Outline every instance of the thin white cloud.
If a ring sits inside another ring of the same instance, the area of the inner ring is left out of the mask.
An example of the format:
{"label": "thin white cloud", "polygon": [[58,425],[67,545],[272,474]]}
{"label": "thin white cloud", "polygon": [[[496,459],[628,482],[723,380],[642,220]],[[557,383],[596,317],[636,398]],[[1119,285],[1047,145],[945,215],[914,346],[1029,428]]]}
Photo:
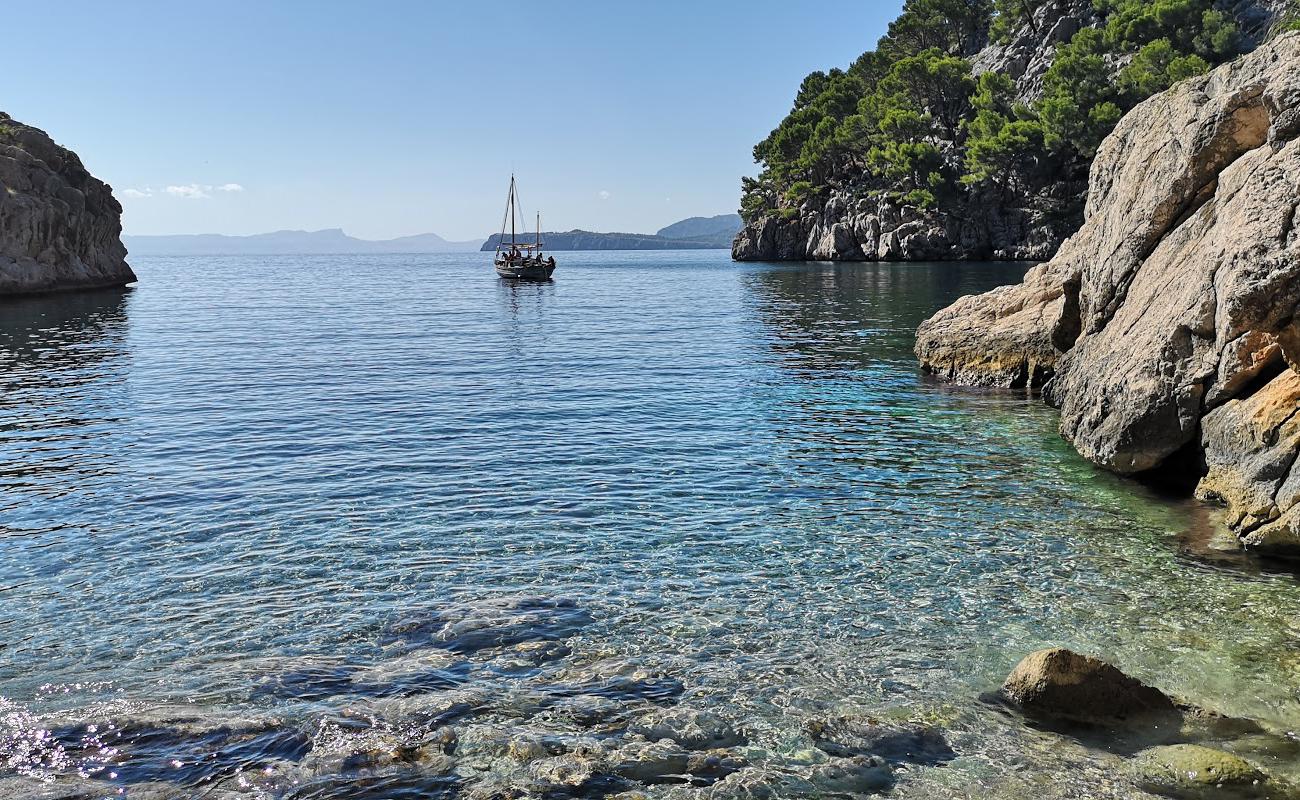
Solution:
{"label": "thin white cloud", "polygon": [[125,188],[122,193],[124,197],[133,198],[143,198],[152,197],[153,193],[152,190],[146,187],[145,189]]}
{"label": "thin white cloud", "polygon": [[607,190],[602,190],[598,193],[598,197],[602,200],[607,200],[611,198],[611,193]]}
{"label": "thin white cloud", "polygon": [[244,188],[241,184],[235,183],[227,183],[217,187],[217,191],[228,192],[243,192]]}
{"label": "thin white cloud", "polygon": [[213,187],[196,184],[189,184],[187,185],[170,185],[165,188],[166,192],[171,195],[187,199],[202,199],[211,197],[209,192]]}

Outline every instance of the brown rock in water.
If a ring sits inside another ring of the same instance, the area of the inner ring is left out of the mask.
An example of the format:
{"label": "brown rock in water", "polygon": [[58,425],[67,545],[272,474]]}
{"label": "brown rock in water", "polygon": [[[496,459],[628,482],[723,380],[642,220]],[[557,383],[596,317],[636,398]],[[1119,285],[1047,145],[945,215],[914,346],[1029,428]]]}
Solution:
{"label": "brown rock in water", "polygon": [[1093,724],[1106,724],[1155,717],[1176,718],[1179,712],[1173,701],[1161,692],[1130,677],[1106,662],[1062,648],[1055,648],[1030,653],[1015,667],[1000,689],[1002,697],[1030,715]]}
{"label": "brown rock in water", "polygon": [[120,286],[137,280],[125,260],[126,250],[120,239],[122,209],[107,185],[90,175],[76,154],[54,143],[45,132],[16,121],[0,112],[0,295]]}

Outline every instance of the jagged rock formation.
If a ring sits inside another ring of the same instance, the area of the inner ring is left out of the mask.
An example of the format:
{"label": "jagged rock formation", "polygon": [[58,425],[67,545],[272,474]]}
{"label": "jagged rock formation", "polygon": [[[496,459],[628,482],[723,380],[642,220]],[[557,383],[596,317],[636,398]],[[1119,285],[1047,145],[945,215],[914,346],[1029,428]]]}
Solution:
{"label": "jagged rock formation", "polygon": [[0,295],[125,285],[137,279],[125,261],[126,250],[121,241],[121,207],[107,185],[90,175],[76,154],[54,143],[45,132],[13,120],[0,112]]}
{"label": "jagged rock formation", "polygon": [[1033,270],[1023,284],[958,302],[920,326],[917,352],[925,369],[966,384],[1045,387],[1048,399],[1061,407],[1061,432],[1091,462],[1125,475],[1158,468],[1190,447],[1203,452],[1208,469],[1199,494],[1228,503],[1231,523],[1245,543],[1279,553],[1300,553],[1300,476],[1290,477],[1300,445],[1293,417],[1300,408],[1300,320],[1300,233],[1300,32],[1281,36],[1252,53],[1145,101],[1124,118],[1101,148],[1093,165],[1084,224],[1050,263]]}
{"label": "jagged rock formation", "polygon": [[1101,19],[1090,2],[1081,3],[1070,0],[1051,0],[1034,9],[1031,23],[1018,26],[1006,42],[991,42],[971,58],[973,72],[999,72],[1015,80],[1018,101],[1029,102],[1039,99],[1043,92],[1043,79],[1052,63],[1056,46],[1069,41],[1079,30],[1097,25]]}
{"label": "jagged rock formation", "polygon": [[770,215],[745,226],[731,245],[734,260],[914,261],[1007,259],[1012,260],[1042,260],[1050,257],[1078,223],[1070,213],[1062,213],[1066,198],[1082,191],[1082,185],[1064,181],[1051,191],[1061,202],[1033,207],[1006,206],[999,197],[975,195],[969,203],[954,209],[923,209],[897,204],[882,197],[853,198],[853,190],[837,190],[822,207],[804,207],[799,217],[789,220]]}

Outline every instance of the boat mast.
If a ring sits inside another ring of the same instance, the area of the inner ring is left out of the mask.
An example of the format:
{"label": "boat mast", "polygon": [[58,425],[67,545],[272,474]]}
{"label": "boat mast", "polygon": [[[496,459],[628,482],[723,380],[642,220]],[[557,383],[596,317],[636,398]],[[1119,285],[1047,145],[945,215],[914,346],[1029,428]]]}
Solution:
{"label": "boat mast", "polygon": [[541,254],[540,229],[540,212],[538,212],[536,219],[536,226],[535,233],[536,235],[535,242],[539,259]]}
{"label": "boat mast", "polygon": [[511,244],[513,249],[516,244],[516,235],[515,212],[517,207],[516,198],[515,179],[512,173],[510,188],[510,206],[511,232]]}

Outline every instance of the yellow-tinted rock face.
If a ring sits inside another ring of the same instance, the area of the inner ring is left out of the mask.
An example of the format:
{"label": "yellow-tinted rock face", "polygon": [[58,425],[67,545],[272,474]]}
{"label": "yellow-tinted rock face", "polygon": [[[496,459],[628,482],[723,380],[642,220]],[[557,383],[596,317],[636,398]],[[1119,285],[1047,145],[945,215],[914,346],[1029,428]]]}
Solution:
{"label": "yellow-tinted rock face", "polygon": [[1300,508],[1300,475],[1293,475],[1300,448],[1300,375],[1287,368],[1263,387],[1244,397],[1231,400],[1208,414],[1202,420],[1202,442],[1208,472],[1197,488],[1198,496],[1206,500],[1222,502],[1230,508],[1229,523],[1247,545],[1280,554],[1300,554]]}

